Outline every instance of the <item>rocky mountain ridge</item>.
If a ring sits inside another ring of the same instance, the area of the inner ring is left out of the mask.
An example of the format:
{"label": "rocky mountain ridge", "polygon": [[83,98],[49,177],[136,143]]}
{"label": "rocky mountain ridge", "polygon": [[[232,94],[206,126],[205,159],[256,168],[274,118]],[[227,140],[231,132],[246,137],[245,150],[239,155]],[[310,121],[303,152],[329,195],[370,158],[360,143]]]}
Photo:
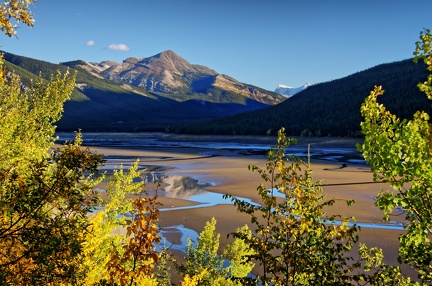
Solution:
{"label": "rocky mountain ridge", "polygon": [[[285,98],[277,93],[269,91],[250,85],[242,83],[229,76],[221,74],[205,66],[190,63],[171,50],[167,50],[151,57],[145,58],[127,58],[121,63],[110,61],[106,61],[99,63],[94,63],[79,61],[79,67],[98,77],[102,77],[108,80],[143,88],[148,91],[172,94],[186,94],[199,93],[208,95],[210,100],[215,92],[225,91],[235,93],[264,104],[269,105],[273,105],[282,102]],[[70,62],[63,64],[70,65]]]}

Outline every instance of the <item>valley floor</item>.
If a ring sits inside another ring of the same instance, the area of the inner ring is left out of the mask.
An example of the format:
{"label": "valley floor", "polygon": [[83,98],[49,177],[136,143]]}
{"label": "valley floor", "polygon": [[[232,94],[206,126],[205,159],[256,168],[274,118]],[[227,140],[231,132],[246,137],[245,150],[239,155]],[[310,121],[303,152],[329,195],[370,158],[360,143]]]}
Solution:
{"label": "valley floor", "polygon": [[[215,217],[217,221],[217,230],[221,235],[221,248],[231,240],[226,235],[249,222],[249,217],[238,213],[235,207],[229,201],[221,199],[223,194],[229,194],[259,202],[259,197],[256,188],[263,182],[259,174],[248,171],[248,165],[253,164],[265,168],[265,151],[275,143],[276,138],[262,137],[193,137],[181,136],[168,138],[163,134],[143,134],[147,141],[134,141],[139,135],[123,134],[106,134],[104,138],[94,134],[84,134],[85,144],[89,144],[94,151],[106,155],[107,161],[104,168],[111,170],[122,164],[126,167],[139,158],[141,168],[151,170],[148,181],[165,178],[162,189],[160,200],[163,205],[160,215],[160,225],[164,231],[167,246],[171,247],[178,256],[182,256],[186,236],[194,237],[203,229],[205,222]],[[355,217],[357,221],[362,227],[359,233],[360,241],[370,246],[377,246],[383,248],[388,263],[396,263],[397,254],[398,236],[402,231],[403,214],[394,213],[391,223],[383,225],[381,212],[374,204],[374,199],[380,190],[388,186],[373,182],[372,173],[355,149],[355,144],[361,142],[361,139],[331,138],[299,138],[299,143],[292,148],[294,154],[307,155],[307,147],[310,143],[311,165],[314,179],[322,181],[323,191],[327,198],[333,198],[338,201],[333,207],[327,210],[328,214],[338,214]],[[347,208],[345,200],[354,199],[356,204]],[[136,143],[126,144],[128,138],[136,138],[128,142]],[[60,140],[68,136],[60,134]],[[149,183],[148,187],[151,191],[153,186]]]}

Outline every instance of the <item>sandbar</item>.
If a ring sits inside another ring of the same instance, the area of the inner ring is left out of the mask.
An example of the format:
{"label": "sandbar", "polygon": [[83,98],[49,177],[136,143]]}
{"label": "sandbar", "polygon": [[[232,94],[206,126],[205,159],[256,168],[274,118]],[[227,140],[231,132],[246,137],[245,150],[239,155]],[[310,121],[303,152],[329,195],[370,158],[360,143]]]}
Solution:
{"label": "sandbar", "polygon": [[[206,148],[202,146],[198,148],[190,147],[148,146],[144,147],[134,146],[90,146],[92,150],[114,160],[106,161],[109,168],[117,167],[121,164],[128,166],[138,158],[143,169],[149,166],[158,166],[167,174],[191,177],[206,185],[205,189],[211,192],[248,198],[255,202],[260,203],[260,198],[257,192],[257,188],[261,183],[265,184],[259,174],[248,170],[249,163],[265,169],[266,156],[257,152],[239,152],[238,150]],[[355,163],[316,159],[312,158],[310,167],[313,171],[313,179],[321,182],[324,194],[327,199],[335,199],[337,204],[325,210],[329,215],[338,214],[349,217],[354,217],[358,223],[382,223],[382,213],[374,204],[374,199],[381,189],[389,189],[387,185],[373,182],[373,174],[365,163]],[[233,239],[229,234],[245,224],[250,224],[250,217],[244,214],[238,213],[235,207],[227,200],[226,204],[219,204],[208,207],[167,210],[160,213],[160,225],[162,229],[177,225],[182,225],[197,232],[201,232],[206,222],[213,217],[217,219],[217,232],[221,234],[221,249]],[[360,241],[370,246],[380,247],[384,250],[385,260],[392,264],[396,264],[398,241],[398,236],[404,231],[400,229],[385,229],[364,227],[359,231]],[[316,138],[302,141],[299,146],[305,146],[310,143],[310,149],[331,146],[353,148],[355,144],[361,142],[361,139],[331,138]],[[160,200],[166,209],[197,204],[183,199],[162,197]],[[394,223],[404,224],[404,214],[395,212],[391,218]],[[274,145],[275,138],[266,138],[259,141]],[[237,141],[246,142],[252,142],[253,138],[240,137]],[[218,138],[206,137],[204,139],[197,140],[212,142]],[[347,207],[346,200],[355,200],[354,206]],[[171,239],[180,239],[178,234],[173,233]],[[220,137],[220,141],[227,140],[226,137]],[[176,250],[176,254],[181,256],[181,252]],[[154,186],[149,184],[149,189]]]}

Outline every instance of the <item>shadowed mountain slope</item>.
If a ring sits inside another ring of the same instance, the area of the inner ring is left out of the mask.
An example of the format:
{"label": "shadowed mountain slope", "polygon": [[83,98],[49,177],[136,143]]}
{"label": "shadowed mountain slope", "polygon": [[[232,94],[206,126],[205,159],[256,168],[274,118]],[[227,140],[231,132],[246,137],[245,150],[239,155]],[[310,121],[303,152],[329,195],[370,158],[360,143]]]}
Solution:
{"label": "shadowed mountain slope", "polygon": [[417,88],[417,83],[425,81],[428,73],[423,63],[415,63],[410,59],[402,61],[380,65],[337,80],[313,85],[277,105],[263,109],[214,120],[209,122],[180,127],[177,132],[200,134],[253,134],[258,135],[273,134],[283,126],[289,135],[352,136],[360,136],[360,124],[361,120],[360,105],[373,89],[374,85],[382,85],[386,92],[379,100],[392,112],[404,118],[411,118],[415,111],[420,110],[431,112],[431,102]]}

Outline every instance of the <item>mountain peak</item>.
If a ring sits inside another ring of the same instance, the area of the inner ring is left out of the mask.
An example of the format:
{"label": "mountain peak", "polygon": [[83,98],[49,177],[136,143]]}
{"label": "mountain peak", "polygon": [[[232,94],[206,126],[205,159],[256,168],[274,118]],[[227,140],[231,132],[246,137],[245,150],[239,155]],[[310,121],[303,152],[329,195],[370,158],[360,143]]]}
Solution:
{"label": "mountain peak", "polygon": [[174,58],[172,57],[177,58],[181,58],[180,56],[173,51],[171,50],[167,50],[165,51],[164,51],[156,55],[155,57],[159,56],[160,57],[162,56],[167,57]]}
{"label": "mountain peak", "polygon": [[243,84],[234,79],[224,75],[221,75],[215,71],[205,66],[190,63],[171,50],[167,50],[153,56],[145,58],[127,58],[122,63],[109,65],[107,64],[98,66],[100,75],[107,79],[120,83],[125,83],[134,86],[141,87],[149,91],[176,95],[179,94],[191,94],[200,93],[207,94],[210,100],[215,100],[213,94],[218,94],[221,90],[225,92],[228,91],[265,104],[270,105],[283,101],[285,97],[249,85]]}
{"label": "mountain peak", "polygon": [[274,92],[287,96],[292,96],[299,92],[304,90],[311,86],[313,84],[308,83],[296,88],[281,84],[278,85]]}
{"label": "mountain peak", "polygon": [[101,75],[108,79],[129,84],[136,86],[142,87],[150,91],[155,91],[167,93],[177,93],[181,90],[187,90],[190,83],[185,77],[191,80],[200,75],[205,74],[214,75],[218,73],[206,67],[191,64],[187,61],[171,50],[167,50],[153,56],[145,58],[127,58],[120,64],[112,66],[101,72]]}
{"label": "mountain peak", "polygon": [[182,71],[193,69],[193,65],[192,65],[187,61],[181,57],[171,50],[167,50],[167,51],[162,52],[152,57],[148,58],[150,63],[153,59],[157,65],[173,72],[181,74],[184,72]]}

